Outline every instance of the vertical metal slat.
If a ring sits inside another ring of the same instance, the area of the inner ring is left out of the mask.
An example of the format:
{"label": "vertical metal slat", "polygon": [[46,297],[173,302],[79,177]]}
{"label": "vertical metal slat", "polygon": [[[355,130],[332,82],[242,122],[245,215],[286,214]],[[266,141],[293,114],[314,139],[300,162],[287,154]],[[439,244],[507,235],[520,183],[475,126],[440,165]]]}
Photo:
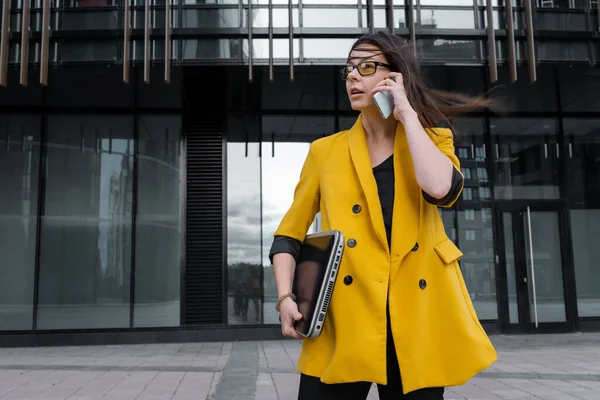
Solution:
{"label": "vertical metal slat", "polygon": [[517,79],[516,52],[515,45],[515,37],[514,28],[513,13],[512,0],[505,0],[506,22],[506,27],[508,39],[509,61],[509,66],[510,76],[511,82],[515,82]]}
{"label": "vertical metal slat", "polygon": [[166,83],[170,83],[171,77],[171,63],[172,45],[171,41],[172,25],[172,16],[171,18],[172,12],[171,0],[166,0],[165,19],[165,57],[165,64],[164,79]]}
{"label": "vertical metal slat", "polygon": [[248,0],[248,14],[247,16],[248,34],[248,81],[253,83],[253,42],[252,33],[253,35],[252,28],[252,0]]}
{"label": "vertical metal slat", "polygon": [[288,6],[289,28],[289,64],[290,74],[289,76],[290,82],[294,82],[295,77],[294,76],[294,56],[293,33],[293,0],[288,0]]}
{"label": "vertical metal slat", "polygon": [[48,80],[48,74],[49,52],[49,41],[50,27],[49,23],[50,19],[50,0],[43,0],[43,4],[42,27],[41,25],[42,35],[41,57],[40,62],[40,84],[46,87]]}
{"label": "vertical metal slat", "polygon": [[386,0],[386,13],[387,27],[389,31],[390,34],[394,35],[395,31],[394,16],[394,11],[393,0]]}
{"label": "vertical metal slat", "polygon": [[150,34],[151,12],[151,7],[150,5],[152,0],[145,0],[145,8],[144,39],[144,81],[146,84],[150,83]]}
{"label": "vertical metal slat", "polygon": [[2,22],[1,26],[0,47],[0,86],[7,86],[8,56],[9,58],[9,35],[10,13],[10,0],[3,0],[2,9]]}
{"label": "vertical metal slat", "polygon": [[487,25],[488,47],[488,55],[490,70],[490,79],[491,83],[495,83],[498,79],[497,65],[496,48],[495,29],[494,25],[493,12],[493,4],[492,0],[486,0]]}
{"label": "vertical metal slat", "polygon": [[362,10],[362,0],[357,0],[357,4],[358,22],[358,27],[361,28],[363,27]]}
{"label": "vertical metal slat", "polygon": [[124,20],[123,24],[124,30],[123,55],[123,82],[127,84],[130,82],[130,71],[131,67],[130,52],[131,20],[131,9],[130,0],[124,0]]}
{"label": "vertical metal slat", "polygon": [[30,0],[23,0],[22,9],[21,39],[20,69],[20,84],[24,86],[28,85],[29,52],[30,24]]}
{"label": "vertical metal slat", "polygon": [[367,0],[367,24],[369,31],[370,34],[373,34],[375,30],[374,23],[374,11],[373,0]]}
{"label": "vertical metal slat", "polygon": [[525,9],[525,20],[526,26],[527,43],[528,59],[528,65],[530,82],[533,83],[537,80],[536,61],[535,57],[533,23],[532,9],[532,5],[531,0],[523,0]]}
{"label": "vertical metal slat", "polygon": [[408,0],[408,16],[409,28],[410,40],[412,43],[415,56],[416,56],[417,52],[416,41],[416,34],[414,16],[414,0]]}
{"label": "vertical metal slat", "polygon": [[273,82],[274,78],[273,63],[273,7],[272,0],[268,0],[268,30],[269,52],[269,82]]}

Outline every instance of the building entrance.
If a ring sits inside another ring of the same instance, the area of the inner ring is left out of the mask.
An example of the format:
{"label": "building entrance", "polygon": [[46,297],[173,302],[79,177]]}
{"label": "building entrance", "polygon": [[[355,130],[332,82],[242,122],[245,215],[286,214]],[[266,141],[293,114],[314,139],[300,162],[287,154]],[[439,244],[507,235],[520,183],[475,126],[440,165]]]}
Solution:
{"label": "building entrance", "polygon": [[506,272],[506,289],[503,304],[504,311],[502,321],[506,331],[518,331],[531,333],[575,330],[576,318],[574,279],[566,207],[561,204],[552,204],[546,205],[521,203],[501,205],[497,208],[498,246],[497,260]]}

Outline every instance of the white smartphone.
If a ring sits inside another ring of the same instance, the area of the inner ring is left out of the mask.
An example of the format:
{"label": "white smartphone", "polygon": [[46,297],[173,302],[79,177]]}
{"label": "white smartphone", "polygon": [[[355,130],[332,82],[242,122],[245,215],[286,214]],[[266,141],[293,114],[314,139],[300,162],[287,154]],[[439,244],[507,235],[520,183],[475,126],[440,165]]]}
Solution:
{"label": "white smartphone", "polygon": [[378,108],[383,118],[386,119],[392,114],[394,107],[393,97],[391,93],[387,92],[377,92],[373,97],[374,101]]}

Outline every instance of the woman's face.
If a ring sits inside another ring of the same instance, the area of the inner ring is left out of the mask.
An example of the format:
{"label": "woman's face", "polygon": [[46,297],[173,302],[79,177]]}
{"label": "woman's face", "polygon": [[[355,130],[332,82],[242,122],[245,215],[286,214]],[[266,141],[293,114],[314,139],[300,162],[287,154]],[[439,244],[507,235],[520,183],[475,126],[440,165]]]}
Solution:
{"label": "woman's face", "polygon": [[[377,83],[381,82],[390,71],[387,65],[387,61],[378,48],[371,45],[359,45],[356,49],[352,50],[346,65],[347,76],[346,81],[346,88],[352,109],[362,112],[376,108],[371,91]],[[377,63],[383,63],[383,66]]]}

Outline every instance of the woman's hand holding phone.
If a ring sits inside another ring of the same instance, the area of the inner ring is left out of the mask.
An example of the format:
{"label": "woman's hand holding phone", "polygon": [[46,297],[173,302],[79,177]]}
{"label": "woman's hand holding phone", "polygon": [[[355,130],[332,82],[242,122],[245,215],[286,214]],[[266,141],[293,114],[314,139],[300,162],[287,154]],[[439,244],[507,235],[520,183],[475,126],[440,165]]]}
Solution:
{"label": "woman's hand holding phone", "polygon": [[407,97],[402,74],[394,72],[389,74],[379,83],[372,89],[372,94],[375,95],[380,92],[386,92],[391,95],[393,102],[393,115],[396,120],[401,121],[407,117],[416,114]]}

